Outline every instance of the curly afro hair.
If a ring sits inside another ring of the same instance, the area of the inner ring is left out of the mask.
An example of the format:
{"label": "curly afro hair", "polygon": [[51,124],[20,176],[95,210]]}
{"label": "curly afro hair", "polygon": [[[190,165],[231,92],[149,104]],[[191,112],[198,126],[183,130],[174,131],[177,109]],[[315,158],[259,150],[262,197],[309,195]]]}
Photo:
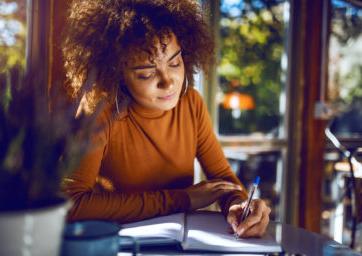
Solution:
{"label": "curly afro hair", "polygon": [[113,97],[116,89],[122,80],[122,68],[128,56],[129,49],[134,47],[143,49],[150,53],[151,58],[155,55],[154,46],[155,37],[159,39],[161,44],[169,37],[171,32],[175,34],[182,50],[182,54],[185,65],[186,76],[190,84],[194,82],[193,75],[196,71],[201,69],[207,72],[209,64],[213,61],[214,51],[214,42],[201,8],[197,2],[192,0],[74,0],[71,6],[68,21],[68,27],[62,49],[65,60],[65,67],[70,91],[73,97],[78,97],[87,78],[92,70],[96,70],[95,83],[93,89],[97,91],[92,97],[105,93],[109,97]]}

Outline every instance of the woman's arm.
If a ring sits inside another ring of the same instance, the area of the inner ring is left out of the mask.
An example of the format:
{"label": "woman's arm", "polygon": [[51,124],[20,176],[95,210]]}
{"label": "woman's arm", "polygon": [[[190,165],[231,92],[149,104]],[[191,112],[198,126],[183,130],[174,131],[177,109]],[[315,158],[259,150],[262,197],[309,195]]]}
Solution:
{"label": "woman's arm", "polygon": [[74,181],[72,185],[68,186],[68,194],[72,199],[74,204],[72,209],[69,214],[70,220],[99,219],[118,221],[122,223],[136,221],[157,216],[165,215],[176,212],[186,211],[189,207],[189,200],[185,190],[163,190],[151,192],[129,193],[106,192],[108,191],[97,192],[93,190],[88,190],[82,187],[81,182]]}
{"label": "woman's arm", "polygon": [[236,200],[245,200],[247,197],[247,191],[233,172],[227,160],[226,159],[219,143],[212,128],[211,120],[208,114],[206,106],[202,100],[201,96],[195,91],[193,101],[195,105],[198,123],[197,130],[197,157],[206,175],[209,180],[216,179],[220,179],[231,182],[240,186],[241,190],[240,191],[236,190],[227,194],[221,198],[220,203],[221,208],[225,216],[227,215],[231,203]]}
{"label": "woman's arm", "polygon": [[87,153],[82,159],[78,168],[68,177],[64,181],[63,191],[73,200],[73,206],[69,213],[70,220],[91,219],[101,219],[125,222],[135,221],[156,216],[161,215],[188,210],[190,204],[188,195],[185,190],[172,189],[168,189],[156,191],[133,193],[122,193],[105,189],[101,189],[97,181],[103,158],[107,152],[110,130],[110,116],[106,111],[101,114],[97,121],[97,132],[91,137],[91,146]]}
{"label": "woman's arm", "polygon": [[[243,221],[239,220],[245,207],[244,201],[247,199],[247,192],[245,188],[241,191],[230,192],[221,198],[220,203],[222,210],[233,230],[238,236],[245,237],[249,237],[260,236],[264,234],[269,221],[270,208],[266,205],[264,201],[259,199],[253,200],[250,207],[251,211],[250,215]],[[199,114],[198,146],[197,150],[198,158],[209,180],[210,179],[219,178],[230,181],[236,184],[241,184],[238,178],[234,174],[225,157],[214,133],[211,127],[211,122],[206,110],[206,106],[202,103],[198,103]]]}

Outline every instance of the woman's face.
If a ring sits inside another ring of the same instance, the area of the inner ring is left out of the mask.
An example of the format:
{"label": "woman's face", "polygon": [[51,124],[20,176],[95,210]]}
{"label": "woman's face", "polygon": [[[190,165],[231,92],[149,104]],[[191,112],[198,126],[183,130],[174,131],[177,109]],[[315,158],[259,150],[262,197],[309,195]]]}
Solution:
{"label": "woman's face", "polygon": [[149,54],[145,51],[135,50],[128,53],[132,57],[129,57],[125,66],[123,75],[127,88],[135,103],[145,108],[155,110],[169,110],[175,107],[179,99],[185,76],[185,72],[181,49],[174,34],[171,34],[164,51],[162,51],[159,41],[156,40],[157,54],[151,62]]}

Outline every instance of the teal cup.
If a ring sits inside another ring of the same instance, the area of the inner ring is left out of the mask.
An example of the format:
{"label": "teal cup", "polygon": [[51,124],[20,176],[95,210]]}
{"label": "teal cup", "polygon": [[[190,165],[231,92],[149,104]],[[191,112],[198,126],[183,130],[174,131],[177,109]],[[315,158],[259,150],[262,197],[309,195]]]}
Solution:
{"label": "teal cup", "polygon": [[111,222],[103,221],[80,221],[67,224],[64,231],[63,240],[61,250],[61,256],[75,256],[79,255],[96,256],[100,255],[105,256],[116,256],[119,250],[120,241],[121,237],[120,238],[118,234],[120,227],[116,224]]}

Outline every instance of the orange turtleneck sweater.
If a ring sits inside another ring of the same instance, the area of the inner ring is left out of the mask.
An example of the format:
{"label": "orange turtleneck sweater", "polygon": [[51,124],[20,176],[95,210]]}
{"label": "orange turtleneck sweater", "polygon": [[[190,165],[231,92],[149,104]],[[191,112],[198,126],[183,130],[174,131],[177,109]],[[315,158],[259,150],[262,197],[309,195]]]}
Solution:
{"label": "orange turtleneck sweater", "polygon": [[[219,178],[240,184],[239,180],[233,173],[213,132],[211,123],[206,107],[197,91],[190,88],[185,96],[181,97],[176,107],[168,111],[146,111],[135,105],[128,107],[126,115],[120,118],[113,113],[110,106],[105,109],[98,119],[98,124],[103,128],[93,136],[91,150],[85,155],[76,171],[65,181],[65,192],[70,196],[74,203],[69,215],[70,220],[87,219],[103,219],[121,222],[129,222],[189,210],[190,199],[184,189],[193,184],[194,166],[194,160],[196,156],[209,180]],[[243,192],[232,192],[220,200],[221,207],[226,214],[230,203],[237,198],[246,199],[247,195],[244,189]]]}

